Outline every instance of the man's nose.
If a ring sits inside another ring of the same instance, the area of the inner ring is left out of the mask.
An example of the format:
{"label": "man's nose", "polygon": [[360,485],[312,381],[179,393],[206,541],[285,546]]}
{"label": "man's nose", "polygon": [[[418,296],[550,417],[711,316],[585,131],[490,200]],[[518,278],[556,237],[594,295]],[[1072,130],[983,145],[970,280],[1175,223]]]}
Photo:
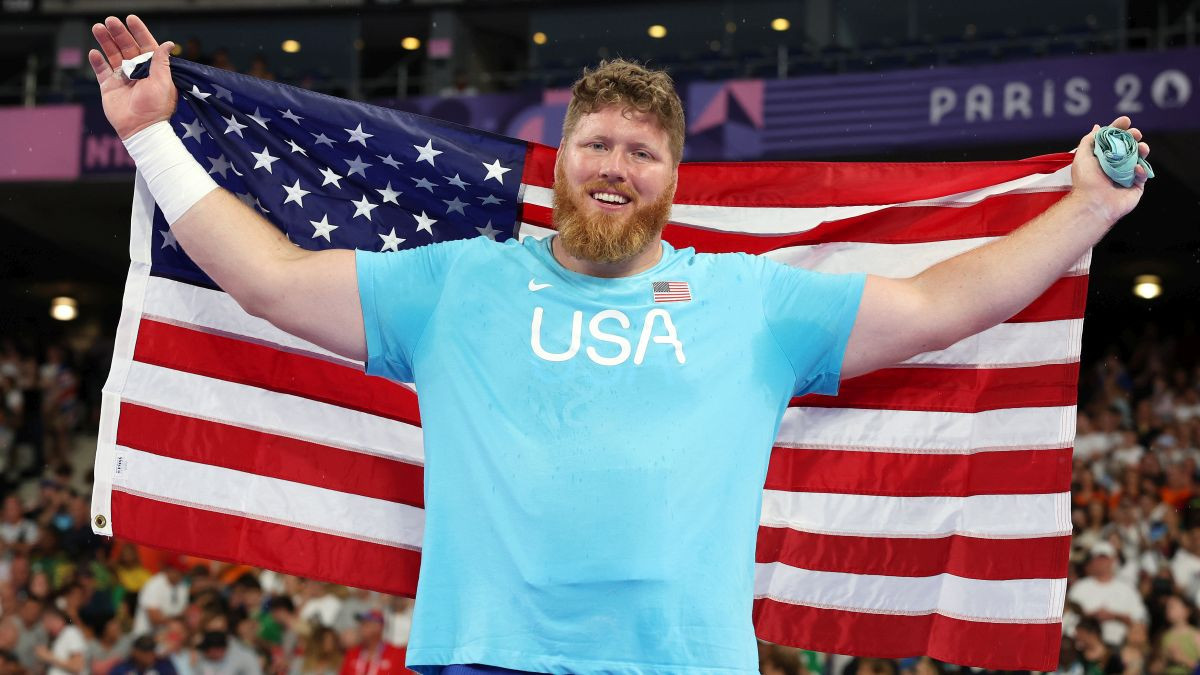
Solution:
{"label": "man's nose", "polygon": [[614,152],[605,157],[600,166],[600,176],[604,179],[611,182],[624,182],[627,176],[627,167],[623,156],[619,153]]}

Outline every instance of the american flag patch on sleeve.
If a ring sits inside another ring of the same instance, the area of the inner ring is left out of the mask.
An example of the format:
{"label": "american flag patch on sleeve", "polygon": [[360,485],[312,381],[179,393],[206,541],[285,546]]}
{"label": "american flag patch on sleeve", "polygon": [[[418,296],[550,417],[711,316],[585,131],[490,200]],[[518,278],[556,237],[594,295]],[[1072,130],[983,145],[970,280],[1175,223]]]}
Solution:
{"label": "american flag patch on sleeve", "polygon": [[657,281],[652,283],[653,301],[657,303],[666,302],[684,302],[692,300],[689,283],[681,281]]}

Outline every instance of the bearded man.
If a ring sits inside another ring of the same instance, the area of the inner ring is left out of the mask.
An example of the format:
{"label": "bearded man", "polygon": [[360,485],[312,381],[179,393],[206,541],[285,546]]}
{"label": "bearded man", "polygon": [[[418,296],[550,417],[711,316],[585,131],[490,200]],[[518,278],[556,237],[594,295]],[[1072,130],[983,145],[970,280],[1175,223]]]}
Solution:
{"label": "bearded man", "polygon": [[[436,244],[396,253],[299,250],[266,220],[213,182],[167,125],[177,96],[169,75],[169,43],[159,45],[141,21],[131,15],[127,26],[113,16],[92,29],[102,49],[88,55],[103,92],[104,108],[188,255],[247,311],[332,352],[365,362],[368,373],[418,385],[424,436],[426,516],[421,570],[407,665],[423,673],[494,672],[502,668],[545,673],[755,673],[757,652],[751,620],[755,538],[769,451],[790,398],[809,392],[835,394],[840,381],[951,344],[1016,314],[1062,274],[1139,200],[1146,174],[1139,168],[1134,189],[1116,188],[1092,157],[1092,135],[1085,136],[1075,159],[1072,194],[1013,234],[905,279],[818,274],[743,254],[711,255],[676,249],[660,239],[675,189],[685,133],[682,106],[668,75],[622,61],[604,63],[575,83],[555,168],[554,237],[499,244],[483,238]],[[127,82],[112,69],[148,50],[154,52],[148,79]]]}

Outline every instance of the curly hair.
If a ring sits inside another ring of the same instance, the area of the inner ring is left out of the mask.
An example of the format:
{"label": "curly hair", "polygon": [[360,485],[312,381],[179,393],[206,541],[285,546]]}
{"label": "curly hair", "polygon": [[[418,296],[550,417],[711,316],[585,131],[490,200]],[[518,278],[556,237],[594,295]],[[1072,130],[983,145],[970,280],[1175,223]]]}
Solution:
{"label": "curly hair", "polygon": [[563,125],[563,138],[569,138],[582,116],[605,106],[619,104],[624,105],[627,115],[629,110],[653,114],[668,135],[670,151],[676,164],[681,161],[685,131],[685,122],[682,104],[671,78],[665,71],[651,70],[634,61],[617,59],[603,61],[594,69],[585,69],[583,74],[572,86],[572,98],[568,106]]}

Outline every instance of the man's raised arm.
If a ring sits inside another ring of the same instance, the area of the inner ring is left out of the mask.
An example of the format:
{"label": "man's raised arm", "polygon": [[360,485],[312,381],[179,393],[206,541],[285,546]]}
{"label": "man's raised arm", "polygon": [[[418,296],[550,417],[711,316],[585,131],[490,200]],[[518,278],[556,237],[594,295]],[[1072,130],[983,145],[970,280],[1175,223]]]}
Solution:
{"label": "man's raised arm", "polygon": [[[1096,128],[1081,140],[1072,165],[1072,191],[1046,211],[1007,236],[932,266],[914,277],[903,279],[869,276],[842,367],[843,380],[891,365],[923,352],[941,349],[1008,319],[1030,303],[1073,266],[1122,217],[1135,207],[1142,195],[1147,173],[1137,166],[1132,188],[1117,187],[1102,170],[1093,153]],[[1144,158],[1150,151],[1139,130],[1130,128],[1130,118],[1120,117],[1112,125],[1130,131],[1139,143],[1139,154]]]}
{"label": "man's raised arm", "polygon": [[[170,42],[159,45],[140,18],[130,15],[127,26],[114,16],[91,27],[102,51],[91,50],[88,55],[101,89],[105,115],[129,150],[179,242],[192,260],[250,314],[266,319],[279,328],[346,357],[365,360],[366,346],[353,251],[338,250],[311,252],[293,246],[274,226],[220,187],[197,164],[168,125],[178,97],[169,71]],[[121,62],[146,52],[153,52],[149,78],[129,81],[120,74]]]}

